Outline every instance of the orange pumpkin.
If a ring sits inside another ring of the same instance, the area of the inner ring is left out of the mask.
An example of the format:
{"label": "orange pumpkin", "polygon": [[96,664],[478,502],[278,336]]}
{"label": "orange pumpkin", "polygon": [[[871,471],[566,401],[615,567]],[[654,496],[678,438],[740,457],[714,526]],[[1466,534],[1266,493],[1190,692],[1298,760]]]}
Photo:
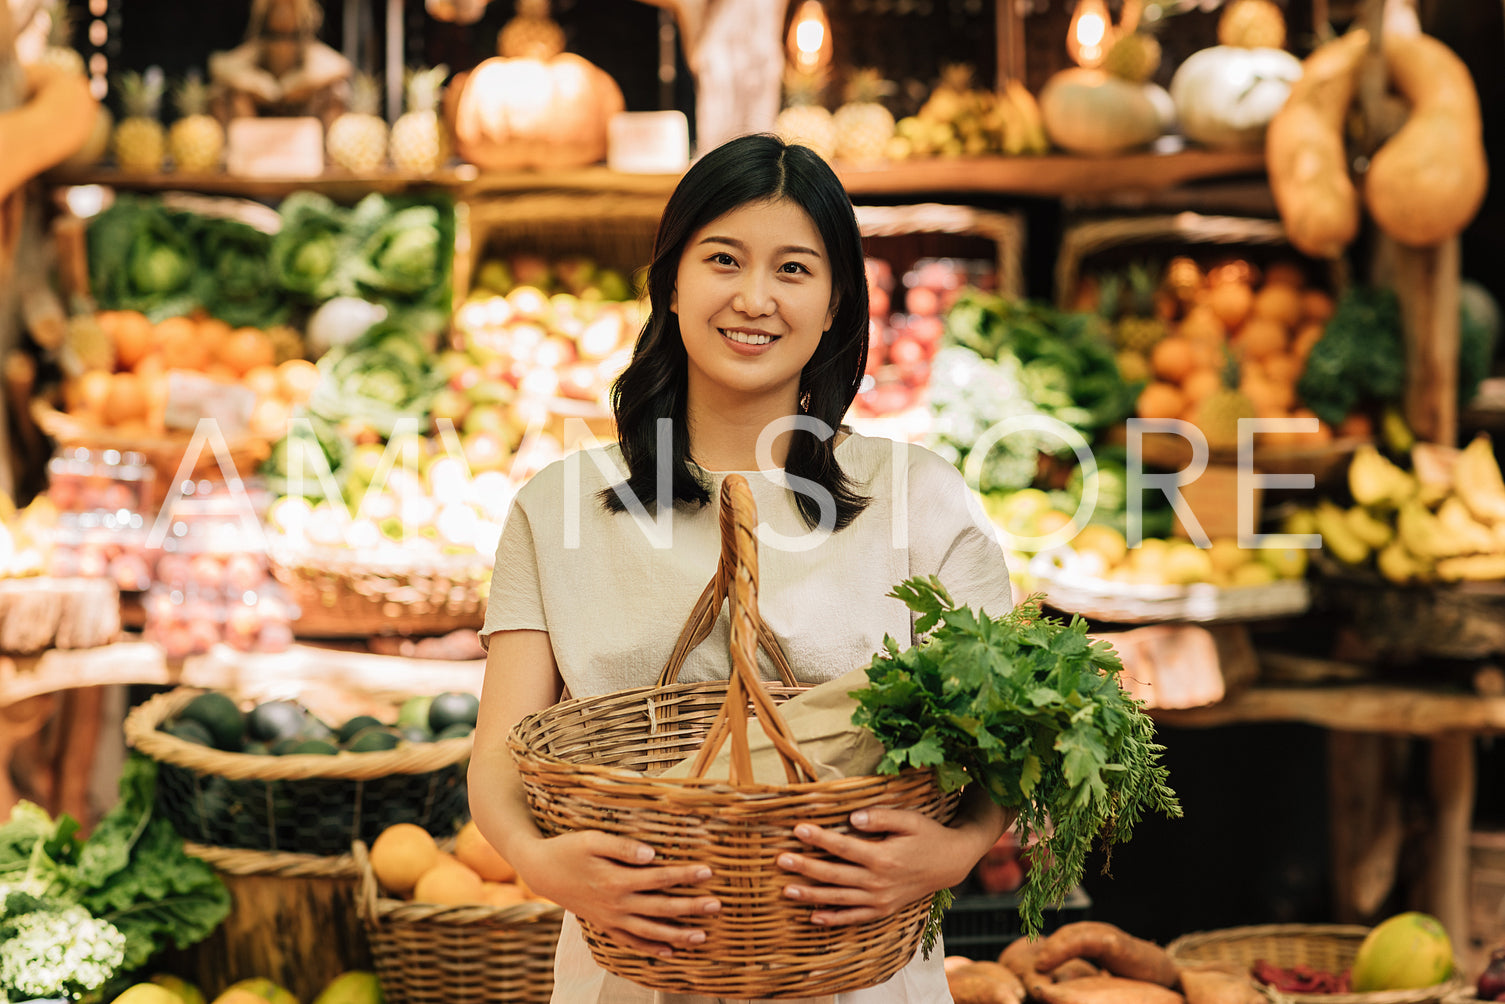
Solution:
{"label": "orange pumpkin", "polygon": [[562,35],[547,17],[545,3],[519,4],[520,15],[504,28],[499,42],[500,55],[481,62],[464,80],[453,113],[453,127],[458,155],[482,169],[559,168],[587,165],[605,159],[609,124],[612,117],[626,108],[622,92],[610,75],[582,57],[562,51]]}

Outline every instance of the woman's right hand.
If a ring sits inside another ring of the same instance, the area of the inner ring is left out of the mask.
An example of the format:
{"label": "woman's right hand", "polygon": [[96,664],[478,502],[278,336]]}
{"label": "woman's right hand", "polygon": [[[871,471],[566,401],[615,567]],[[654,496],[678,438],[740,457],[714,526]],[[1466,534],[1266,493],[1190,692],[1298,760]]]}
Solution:
{"label": "woman's right hand", "polygon": [[512,862],[532,890],[566,909],[630,948],[665,958],[676,949],[690,949],[706,941],[705,931],[694,925],[695,919],[716,915],[721,905],[713,896],[687,895],[683,888],[703,884],[712,878],[712,869],[703,865],[653,866],[654,849],[640,841],[592,830],[533,840],[513,850],[517,858]]}

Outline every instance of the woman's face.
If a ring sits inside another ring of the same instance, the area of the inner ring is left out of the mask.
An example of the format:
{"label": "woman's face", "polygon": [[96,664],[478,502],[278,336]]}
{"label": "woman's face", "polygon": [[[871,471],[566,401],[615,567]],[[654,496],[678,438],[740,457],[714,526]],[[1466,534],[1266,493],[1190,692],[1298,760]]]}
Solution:
{"label": "woman's face", "polygon": [[688,359],[690,400],[712,395],[735,401],[758,397],[782,397],[789,413],[797,410],[801,372],[815,352],[836,311],[831,268],[822,237],[811,218],[796,203],[783,199],[745,204],[706,225],[691,235],[680,260],[671,308],[676,314]]}

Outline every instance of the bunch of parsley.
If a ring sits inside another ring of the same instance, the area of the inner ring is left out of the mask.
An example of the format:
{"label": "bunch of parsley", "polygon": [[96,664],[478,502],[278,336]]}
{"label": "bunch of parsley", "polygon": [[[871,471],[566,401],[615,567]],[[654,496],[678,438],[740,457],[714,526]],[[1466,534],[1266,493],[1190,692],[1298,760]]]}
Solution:
{"label": "bunch of parsley", "polygon": [[[852,693],[858,704],[852,722],[873,732],[886,749],[877,771],[894,774],[908,767],[935,768],[942,790],[954,792],[970,782],[980,784],[998,805],[1018,811],[1015,827],[1022,845],[1038,836],[1019,898],[1020,915],[1028,937],[1040,932],[1044,907],[1061,902],[1081,878],[1088,853],[1100,835],[1104,847],[1127,840],[1147,808],[1179,818],[1181,807],[1169,785],[1151,720],[1118,684],[1122,663],[1108,642],[1091,640],[1080,616],[1066,623],[1042,615],[1038,598],[1030,598],[999,618],[958,606],[934,576],[907,580],[889,593],[916,611],[920,644],[902,650],[891,637],[868,669],[869,687]],[[926,946],[951,897],[938,893]]]}

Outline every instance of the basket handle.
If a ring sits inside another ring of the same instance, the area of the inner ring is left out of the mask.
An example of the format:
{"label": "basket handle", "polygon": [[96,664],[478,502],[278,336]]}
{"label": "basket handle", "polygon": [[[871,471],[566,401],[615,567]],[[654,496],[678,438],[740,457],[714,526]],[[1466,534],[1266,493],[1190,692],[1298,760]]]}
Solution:
{"label": "basket handle", "polygon": [[[730,649],[731,667],[726,698],[701,747],[692,770],[692,777],[703,778],[714,758],[729,738],[731,743],[730,784],[741,787],[755,784],[747,732],[747,718],[749,701],[779,756],[790,784],[815,780],[815,770],[798,746],[788,724],[765,689],[758,670],[756,649],[767,631],[758,614],[756,594],[758,573],[755,503],[748,483],[741,475],[727,475],[721,490],[722,565],[707,592],[724,590],[730,602]],[[782,661],[781,676],[789,667],[780,650],[775,661]]]}
{"label": "basket handle", "polygon": [[355,895],[358,916],[370,927],[374,928],[381,923],[377,903],[379,892],[374,872],[369,863],[367,847],[363,840],[357,839],[352,843],[352,855],[359,873],[359,880]]}

